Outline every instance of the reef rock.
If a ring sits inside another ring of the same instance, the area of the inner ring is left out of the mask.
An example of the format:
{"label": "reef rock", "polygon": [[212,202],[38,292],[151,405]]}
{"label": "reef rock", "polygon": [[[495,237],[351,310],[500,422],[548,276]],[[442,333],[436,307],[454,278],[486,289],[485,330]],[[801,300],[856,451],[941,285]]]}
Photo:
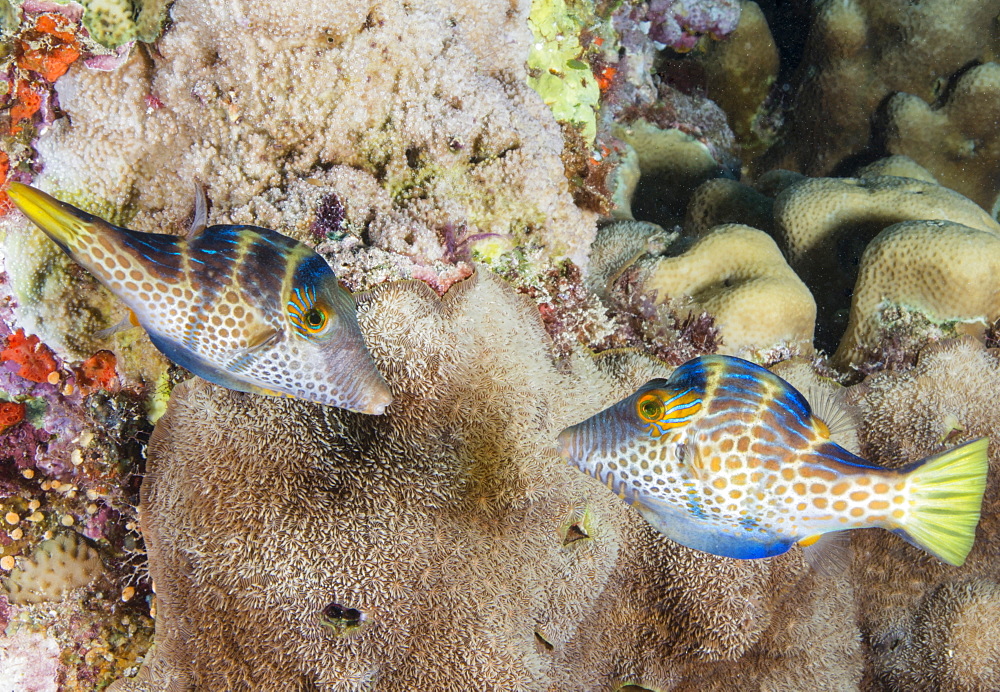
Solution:
{"label": "reef rock", "polygon": [[420,283],[382,285],[360,300],[360,322],[378,364],[392,385],[395,401],[384,417],[371,417],[298,402],[240,394],[196,380],[178,387],[151,440],[140,514],[157,593],[157,644],[139,677],[117,683],[116,690],[217,689],[440,689],[517,690],[641,688],[723,690],[736,675],[746,686],[850,690],[858,684],[861,663],[849,584],[810,573],[797,550],[769,560],[745,562],[697,553],[666,540],[602,485],[561,462],[551,445],[559,429],[594,413],[666,369],[650,359],[619,351],[597,358],[579,353],[557,363],[534,306],[483,270],[441,299]]}

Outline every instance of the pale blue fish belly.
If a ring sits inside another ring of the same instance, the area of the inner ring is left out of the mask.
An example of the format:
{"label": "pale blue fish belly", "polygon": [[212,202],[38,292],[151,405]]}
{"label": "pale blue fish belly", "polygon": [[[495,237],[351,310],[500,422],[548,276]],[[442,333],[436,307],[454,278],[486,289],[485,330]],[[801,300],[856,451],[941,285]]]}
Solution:
{"label": "pale blue fish belly", "polygon": [[757,365],[729,356],[704,356],[680,366],[669,379],[652,380],[623,401],[560,433],[558,444],[563,458],[602,482],[641,513],[652,526],[679,544],[718,555],[744,559],[760,558],[785,553],[796,541],[808,546],[824,533],[873,526],[891,530],[948,562],[960,565],[971,548],[985,485],[987,440],[980,439],[897,471],[876,467],[832,442],[827,425],[813,414],[807,400],[785,381]]}
{"label": "pale blue fish belly", "polygon": [[391,401],[389,389],[377,370],[358,327],[354,301],[319,255],[303,244],[268,229],[249,226],[212,226],[189,238],[137,232],[115,226],[27,186],[12,184],[9,194],[23,212],[129,307],[156,347],[175,362],[207,380],[235,390],[292,397],[366,413],[380,414]]}

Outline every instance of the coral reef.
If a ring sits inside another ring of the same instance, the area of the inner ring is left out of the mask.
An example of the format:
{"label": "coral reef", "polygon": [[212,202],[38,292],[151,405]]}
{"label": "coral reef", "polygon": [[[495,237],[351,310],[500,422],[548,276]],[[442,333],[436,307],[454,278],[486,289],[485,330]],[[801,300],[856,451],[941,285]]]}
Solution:
{"label": "coral reef", "polygon": [[914,4],[905,0],[821,0],[813,4],[805,53],[794,77],[794,97],[778,142],[754,164],[759,173],[780,166],[814,176],[845,172],[837,169],[869,147],[871,134],[870,122],[878,106],[894,92],[905,92],[931,103],[942,92],[950,77],[966,65],[992,60],[1000,47],[994,25],[1000,6],[998,0],[933,0]]}
{"label": "coral reef", "polygon": [[54,538],[41,542],[28,560],[21,563],[3,582],[9,595],[8,599],[11,603],[20,604],[62,600],[68,592],[76,588],[86,586],[103,574],[104,569],[98,552],[74,531],[63,531]]}
{"label": "coral reef", "polygon": [[696,553],[665,540],[602,486],[560,462],[551,444],[562,425],[586,417],[664,368],[634,353],[612,352],[596,359],[579,353],[557,366],[534,306],[483,270],[441,299],[418,283],[379,286],[361,301],[359,318],[380,368],[392,383],[395,400],[385,418],[365,419],[345,411],[229,392],[196,380],[178,387],[152,438],[143,495],[143,526],[157,589],[157,646],[137,679],[117,684],[116,690],[155,690],[180,687],[296,689],[376,686],[387,691],[448,687],[461,678],[484,690],[648,688],[726,689],[735,675],[753,685],[853,687],[861,673],[849,584],[809,573],[798,550],[770,561],[739,562]]}
{"label": "coral reef", "polygon": [[762,121],[766,115],[765,102],[778,75],[780,58],[765,17],[757,3],[747,0],[741,0],[739,24],[726,40],[711,45],[701,63],[704,69],[708,97],[722,108],[737,139],[744,162],[750,160],[769,144],[770,134],[764,131]]}
{"label": "coral reef", "polygon": [[695,310],[703,310],[712,315],[721,333],[722,342],[721,353],[737,355],[781,345],[796,349],[811,349],[816,318],[816,305],[808,289],[785,262],[775,242],[762,231],[738,224],[717,226],[681,255],[643,261],[641,284],[645,290],[655,291],[660,302],[670,298],[689,298]]}
{"label": "coral reef", "polygon": [[[0,592],[0,680],[16,689],[119,690],[264,687],[268,689],[698,690],[761,689],[990,689],[998,687],[998,480],[992,472],[977,545],[963,568],[946,568],[885,532],[853,532],[854,560],[848,574],[820,574],[807,568],[798,549],[775,559],[746,563],[707,556],[670,543],[599,484],[559,461],[553,436],[691,357],[710,352],[739,353],[771,365],[817,403],[846,399],[836,382],[866,381],[846,389],[847,411],[831,431],[873,462],[895,468],[977,435],[997,440],[998,357],[971,339],[927,346],[962,333],[998,345],[995,118],[998,0],[848,0],[784,3],[725,0],[540,0],[516,3],[252,3],[176,0],[167,29],[151,46],[167,4],[98,0],[68,4],[0,1],[0,573],[13,593]],[[2,190],[7,180],[32,182],[105,219],[146,231],[184,234],[197,215],[196,186],[205,189],[209,223],[259,223],[315,246],[358,299],[362,328],[398,399],[383,418],[235,393],[196,380],[170,391],[184,375],[157,355],[141,331],[98,336],[123,316],[123,307],[14,212]],[[64,540],[101,563],[102,577],[33,605],[12,595],[40,590],[42,555]],[[152,422],[161,416],[146,468],[143,453]]]}
{"label": "coral reef", "polygon": [[1000,318],[1000,297],[995,287],[996,276],[1000,276],[1000,233],[980,230],[956,223],[935,220],[904,222],[889,226],[874,238],[862,255],[847,328],[832,362],[841,367],[859,363],[865,350],[870,352],[882,343],[884,336],[880,331],[879,308],[886,303],[905,306],[918,312],[933,323],[970,323],[977,326],[980,334]]}
{"label": "coral reef", "polygon": [[955,443],[981,436],[990,437],[991,471],[975,546],[962,569],[949,569],[920,555],[918,550],[875,531],[856,532],[853,572],[866,657],[866,678],[869,689],[934,689],[979,690],[996,688],[998,681],[996,625],[997,593],[996,576],[1000,571],[1000,451],[996,444],[1000,432],[996,396],[1000,382],[1000,364],[995,351],[989,351],[971,337],[924,350],[913,368],[878,373],[851,391],[864,423],[861,432],[863,448],[885,466],[898,467]]}

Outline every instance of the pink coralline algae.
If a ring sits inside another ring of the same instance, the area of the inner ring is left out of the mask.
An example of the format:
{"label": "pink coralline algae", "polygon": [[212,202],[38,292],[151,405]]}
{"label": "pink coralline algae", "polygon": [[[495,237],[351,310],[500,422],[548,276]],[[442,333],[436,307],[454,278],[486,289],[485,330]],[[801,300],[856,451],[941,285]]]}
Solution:
{"label": "pink coralline algae", "polygon": [[625,34],[635,31],[646,33],[655,43],[658,49],[670,48],[679,52],[690,51],[704,34],[720,39],[736,29],[740,15],[740,8],[737,0],[652,0],[636,5],[626,14],[617,18],[616,26],[623,35],[623,42],[627,42]]}

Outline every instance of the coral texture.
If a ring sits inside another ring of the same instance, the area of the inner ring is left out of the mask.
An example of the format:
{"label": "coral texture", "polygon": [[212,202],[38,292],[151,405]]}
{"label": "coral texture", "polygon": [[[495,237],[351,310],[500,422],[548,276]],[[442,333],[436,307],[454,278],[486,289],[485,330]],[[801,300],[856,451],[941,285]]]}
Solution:
{"label": "coral texture", "polygon": [[[829,348],[844,334],[848,303],[856,282],[862,254],[872,238],[894,223],[910,220],[944,220],[990,233],[1000,233],[1000,225],[976,204],[959,194],[936,184],[914,179],[888,176],[857,178],[808,178],[792,184],[776,197],[773,208],[775,232],[791,266],[813,291],[821,317],[820,332],[821,343]],[[911,293],[911,306],[919,309],[926,302],[952,299],[950,292],[961,289],[964,283],[940,285],[927,284],[930,294],[925,302]],[[911,268],[895,267],[898,272],[917,271],[916,264],[927,265],[917,247],[909,256],[895,258],[910,263]],[[967,259],[973,262],[978,259],[974,245],[966,244]],[[866,303],[858,309],[871,309],[875,306]],[[964,319],[967,314],[956,314],[953,318]],[[857,319],[871,319],[869,313]],[[936,313],[941,319],[949,316]]]}
{"label": "coral texture", "polygon": [[976,66],[963,73],[949,89],[944,103],[933,107],[916,95],[902,93],[894,95],[886,105],[886,146],[893,153],[909,156],[933,173],[940,183],[965,195],[996,216],[998,212],[998,189],[1000,185],[1000,139],[995,126],[995,114],[1000,108],[1000,64],[992,62]]}
{"label": "coral texture", "polygon": [[881,344],[885,334],[880,333],[879,308],[887,303],[914,309],[933,322],[958,322],[978,324],[980,333],[1000,318],[1000,294],[995,285],[1000,272],[1000,232],[989,232],[946,221],[910,221],[889,226],[873,239],[862,255],[847,328],[832,361],[842,367],[854,364]]}
{"label": "coral texture", "polygon": [[747,0],[741,0],[740,5],[741,11],[739,24],[728,38],[710,46],[702,64],[705,70],[708,96],[724,110],[740,145],[744,160],[749,160],[767,144],[760,127],[760,120],[763,115],[763,105],[778,74],[780,58],[765,17],[757,3]]}
{"label": "coral texture", "polygon": [[722,353],[738,355],[784,343],[794,348],[810,350],[816,319],[816,305],[809,291],[784,260],[775,242],[764,232],[737,223],[717,227],[698,241],[682,255],[646,261],[642,283],[646,290],[656,291],[661,301],[671,298],[690,298],[696,308],[712,314],[722,334]]}
{"label": "coral texture", "polygon": [[142,674],[116,690],[197,688],[342,689],[376,685],[380,690],[446,689],[462,679],[482,690],[614,689],[630,683],[649,689],[726,689],[735,675],[750,685],[852,689],[861,670],[849,586],[833,579],[820,585],[796,551],[772,560],[741,562],[696,553],[665,540],[600,484],[560,462],[551,445],[560,427],[589,415],[664,369],[651,360],[618,351],[597,359],[578,354],[557,368],[534,307],[484,272],[439,300],[427,287],[412,283],[380,286],[362,301],[359,317],[380,367],[393,384],[395,400],[385,418],[366,418],[329,408],[238,394],[195,381],[178,388],[152,439],[143,497],[143,525],[157,589],[157,645]]}
{"label": "coral texture", "polygon": [[914,4],[906,0],[821,0],[813,4],[812,17],[805,53],[795,80],[794,106],[778,143],[756,164],[759,171],[781,166],[814,176],[828,175],[869,144],[871,118],[882,101],[895,91],[907,92],[931,103],[954,73],[973,62],[993,59],[1000,47],[994,24],[1000,9],[998,0],[931,0]]}
{"label": "coral texture", "polygon": [[11,603],[21,604],[60,600],[72,589],[87,585],[105,572],[99,554],[76,532],[66,531],[51,539],[40,543],[30,558],[17,567],[4,582]]}
{"label": "coral texture", "polygon": [[115,73],[71,72],[58,85],[61,106],[68,114],[39,145],[47,169],[43,184],[98,212],[132,222],[139,231],[178,228],[191,209],[193,180],[201,181],[212,204],[211,221],[249,222],[276,228],[305,239],[321,205],[332,193],[347,204],[346,219],[378,247],[433,262],[446,252],[439,234],[446,224],[523,239],[545,228],[539,240],[555,254],[583,259],[595,222],[573,204],[561,166],[562,136],[549,111],[526,83],[525,59],[531,39],[523,7],[510,11],[495,4],[472,12],[446,4],[301,3],[295,10],[266,4],[240,6],[209,0],[191,0],[173,4],[171,28],[158,43],[155,60],[138,51]]}

